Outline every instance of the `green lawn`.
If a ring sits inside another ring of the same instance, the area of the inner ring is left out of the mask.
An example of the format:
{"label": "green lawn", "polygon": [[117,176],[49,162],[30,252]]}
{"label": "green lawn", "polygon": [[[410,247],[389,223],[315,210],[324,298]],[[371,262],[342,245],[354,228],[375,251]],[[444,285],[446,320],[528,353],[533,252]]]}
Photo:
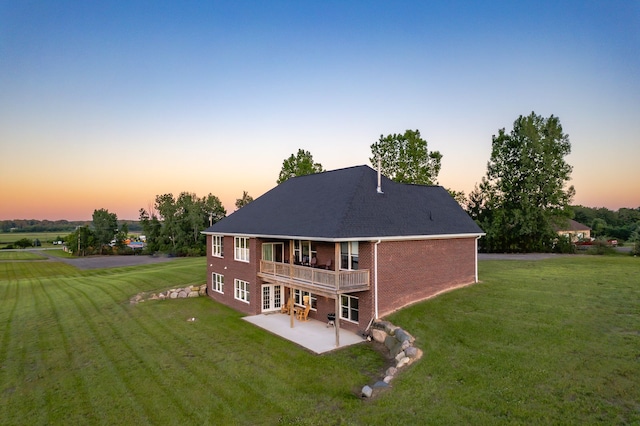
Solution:
{"label": "green lawn", "polygon": [[0,261],[26,260],[44,260],[48,258],[43,255],[21,250],[20,251],[14,250],[8,250],[6,251],[0,251]]}
{"label": "green lawn", "polygon": [[443,295],[394,314],[390,320],[416,335],[416,345],[424,350],[424,358],[399,375],[390,390],[371,401],[358,398],[359,388],[377,379],[385,360],[366,343],[317,357],[241,320],[241,314],[205,298],[129,304],[129,298],[139,292],[205,282],[205,259],[183,259],[141,267],[85,271],[51,261],[0,261],[0,424],[27,424],[523,424],[640,424],[640,391],[636,384],[640,375],[640,305],[639,260],[634,258],[582,256],[533,262],[489,261],[479,263],[482,283]]}

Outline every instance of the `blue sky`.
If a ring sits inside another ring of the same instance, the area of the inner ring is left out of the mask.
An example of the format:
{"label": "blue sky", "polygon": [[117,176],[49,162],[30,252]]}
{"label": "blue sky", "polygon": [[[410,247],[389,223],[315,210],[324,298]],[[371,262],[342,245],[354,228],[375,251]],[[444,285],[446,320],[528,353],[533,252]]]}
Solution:
{"label": "blue sky", "polygon": [[418,128],[431,149],[443,153],[439,184],[468,193],[485,173],[493,136],[501,127],[510,130],[514,120],[533,111],[544,116],[557,115],[571,141],[575,204],[612,207],[640,207],[640,1],[432,2],[405,1],[265,2],[0,2],[0,8],[0,218],[89,219],[94,209],[105,208],[124,219],[137,219],[139,207],[147,208],[157,194],[188,192],[217,195],[230,213],[244,189],[255,198],[274,186],[284,159],[302,147],[328,170],[368,163],[370,147],[380,136]]}

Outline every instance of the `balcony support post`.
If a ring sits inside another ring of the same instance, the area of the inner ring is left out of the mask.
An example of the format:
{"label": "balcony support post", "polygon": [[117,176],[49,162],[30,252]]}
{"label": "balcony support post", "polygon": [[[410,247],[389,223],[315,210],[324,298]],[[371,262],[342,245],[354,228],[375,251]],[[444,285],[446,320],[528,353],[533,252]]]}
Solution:
{"label": "balcony support post", "polygon": [[339,341],[340,319],[339,321],[340,315],[340,295],[336,295],[335,302],[335,339],[336,347],[339,347]]}

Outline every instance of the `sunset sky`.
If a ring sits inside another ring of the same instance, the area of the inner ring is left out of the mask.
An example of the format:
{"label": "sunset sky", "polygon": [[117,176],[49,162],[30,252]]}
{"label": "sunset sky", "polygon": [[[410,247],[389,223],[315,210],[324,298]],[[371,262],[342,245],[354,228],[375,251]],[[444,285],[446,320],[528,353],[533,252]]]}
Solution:
{"label": "sunset sky", "polygon": [[0,1],[0,219],[87,220],[100,207],[116,213],[119,219],[138,219],[138,209],[151,206],[157,194],[191,192],[203,197],[210,193],[220,197],[229,214],[244,190],[256,198],[274,186],[284,159],[302,147],[328,170],[369,163],[370,146],[382,135],[418,128],[430,149],[443,153],[439,184],[468,194],[485,173],[493,136],[501,127],[509,131],[519,114],[557,115],[573,146],[567,160],[573,167],[574,203],[592,207],[640,207],[640,1],[626,1],[235,1],[119,1]]}

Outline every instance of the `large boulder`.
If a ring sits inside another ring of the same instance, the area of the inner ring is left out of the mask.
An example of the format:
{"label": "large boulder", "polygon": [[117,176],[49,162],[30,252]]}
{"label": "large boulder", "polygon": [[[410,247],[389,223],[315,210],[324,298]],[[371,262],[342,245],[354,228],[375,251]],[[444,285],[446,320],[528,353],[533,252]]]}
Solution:
{"label": "large boulder", "polygon": [[386,332],[384,330],[376,329],[372,329],[371,331],[373,339],[377,342],[382,344],[385,340],[387,336]]}
{"label": "large boulder", "polygon": [[395,331],[395,336],[398,341],[402,342],[407,341],[411,343],[415,340],[409,333],[404,330],[398,327]]}
{"label": "large boulder", "polygon": [[394,357],[402,350],[402,343],[397,340],[394,336],[387,336],[384,343],[387,348],[388,349],[391,356]]}

